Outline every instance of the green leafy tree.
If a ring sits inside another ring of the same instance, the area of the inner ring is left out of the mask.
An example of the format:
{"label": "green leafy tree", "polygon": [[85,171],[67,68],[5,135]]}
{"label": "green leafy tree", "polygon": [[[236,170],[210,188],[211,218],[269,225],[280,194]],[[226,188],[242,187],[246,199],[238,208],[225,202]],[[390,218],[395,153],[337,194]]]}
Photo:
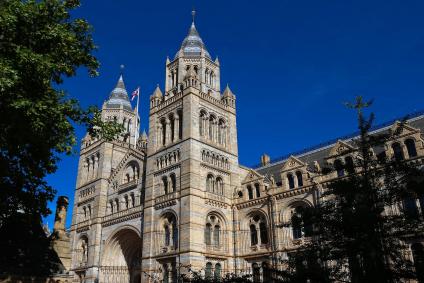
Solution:
{"label": "green leafy tree", "polygon": [[[311,282],[335,281],[348,282],[399,282],[405,279],[416,279],[417,275],[412,262],[404,253],[408,250],[407,243],[409,239],[423,235],[422,213],[412,206],[413,212],[407,211],[411,209],[404,205],[405,201],[412,200],[412,204],[423,195],[422,172],[415,162],[407,161],[400,155],[386,156],[383,149],[385,144],[390,144],[402,134],[405,128],[405,122],[401,122],[397,129],[371,134],[374,117],[373,113],[366,118],[363,110],[372,104],[358,97],[355,103],[346,105],[356,110],[358,118],[359,137],[352,140],[354,148],[342,152],[341,156],[353,156],[353,162],[347,162],[339,168],[334,168],[346,175],[330,182],[327,188],[323,189],[318,206],[314,208],[311,217],[314,224],[314,235],[310,244],[306,245],[298,252],[294,254],[291,266],[305,274],[311,271],[310,265],[303,263],[299,269],[299,259],[305,258],[316,261],[312,266],[322,266],[322,276],[304,278],[303,283],[307,279]],[[320,173],[324,175],[332,173],[334,169],[327,169]]]}
{"label": "green leafy tree", "polygon": [[56,172],[59,154],[71,154],[76,143],[74,124],[80,124],[88,126],[90,134],[108,139],[112,139],[118,136],[123,129],[114,122],[101,122],[99,111],[95,108],[83,109],[76,99],[70,98],[60,86],[64,78],[75,76],[78,67],[86,67],[90,75],[95,76],[97,72],[98,62],[92,53],[95,48],[91,34],[92,28],[84,19],[72,19],[70,12],[79,6],[79,0],[1,0],[0,5],[0,187],[0,224],[17,212],[38,217],[50,214],[47,203],[53,199],[55,191],[45,180],[46,175]]}

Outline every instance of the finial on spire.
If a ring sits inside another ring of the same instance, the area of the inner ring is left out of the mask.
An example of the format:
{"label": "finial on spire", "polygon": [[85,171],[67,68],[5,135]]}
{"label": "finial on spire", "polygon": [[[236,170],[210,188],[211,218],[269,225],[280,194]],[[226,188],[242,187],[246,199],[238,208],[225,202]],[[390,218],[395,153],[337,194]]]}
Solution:
{"label": "finial on spire", "polygon": [[192,23],[194,23],[195,19],[196,12],[194,8],[194,6],[191,13],[192,15]]}

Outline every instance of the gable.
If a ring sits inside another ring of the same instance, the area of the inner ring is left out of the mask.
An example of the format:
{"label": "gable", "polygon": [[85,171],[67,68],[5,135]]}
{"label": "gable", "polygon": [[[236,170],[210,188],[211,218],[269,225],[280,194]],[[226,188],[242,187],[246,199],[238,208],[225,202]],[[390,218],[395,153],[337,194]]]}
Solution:
{"label": "gable", "polygon": [[397,121],[391,126],[390,131],[391,133],[396,135],[401,136],[418,133],[420,130],[413,127],[407,123],[403,123],[399,121]]}
{"label": "gable", "polygon": [[263,177],[263,176],[254,170],[251,169],[250,168],[248,173],[242,182],[243,184],[246,183],[251,182],[255,180],[262,179]]}
{"label": "gable", "polygon": [[281,171],[283,172],[284,171],[292,170],[292,169],[301,167],[306,166],[306,164],[294,156],[290,156],[284,164]]}
{"label": "gable", "polygon": [[354,150],[354,147],[345,142],[341,140],[338,140],[337,142],[330,151],[329,156],[330,157],[341,155],[353,150]]}

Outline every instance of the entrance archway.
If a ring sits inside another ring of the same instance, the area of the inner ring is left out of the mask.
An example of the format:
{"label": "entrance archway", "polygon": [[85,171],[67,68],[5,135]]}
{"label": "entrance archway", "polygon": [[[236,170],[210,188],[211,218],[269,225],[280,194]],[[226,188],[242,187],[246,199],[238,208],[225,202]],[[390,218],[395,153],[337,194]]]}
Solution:
{"label": "entrance archway", "polygon": [[124,283],[140,283],[141,279],[141,239],[138,232],[130,228],[125,228],[118,231],[106,242],[102,259],[102,265],[100,269],[100,282],[110,283],[115,282]]}

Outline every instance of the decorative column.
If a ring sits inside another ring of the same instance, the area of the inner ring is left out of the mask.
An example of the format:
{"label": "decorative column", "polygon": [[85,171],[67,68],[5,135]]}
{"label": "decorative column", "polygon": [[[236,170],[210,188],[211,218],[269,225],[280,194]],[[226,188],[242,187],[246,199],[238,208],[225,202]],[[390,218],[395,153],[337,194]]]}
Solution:
{"label": "decorative column", "polygon": [[166,121],[165,130],[165,136],[166,134],[165,141],[165,145],[167,145],[172,142],[171,141],[172,136],[171,135],[171,130],[170,121],[167,117]]}
{"label": "decorative column", "polygon": [[162,144],[162,126],[159,122],[159,125],[157,127],[157,147],[160,147]]}
{"label": "decorative column", "polygon": [[177,141],[179,138],[179,116],[177,113],[174,117],[174,141]]}
{"label": "decorative column", "polygon": [[89,166],[88,164],[89,172],[89,178],[87,179],[91,180],[93,178],[94,168],[94,159],[92,155],[90,158],[89,156]]}

